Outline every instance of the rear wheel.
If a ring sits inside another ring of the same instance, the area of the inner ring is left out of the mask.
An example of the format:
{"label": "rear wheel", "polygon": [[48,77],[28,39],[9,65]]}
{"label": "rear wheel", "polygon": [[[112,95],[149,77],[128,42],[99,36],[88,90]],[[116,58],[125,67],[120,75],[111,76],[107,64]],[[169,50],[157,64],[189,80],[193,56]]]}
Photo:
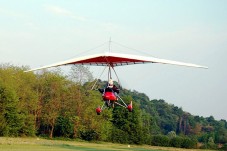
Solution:
{"label": "rear wheel", "polygon": [[100,115],[102,111],[103,110],[99,107],[95,109],[97,110],[96,111],[97,115]]}
{"label": "rear wheel", "polygon": [[127,107],[128,111],[131,112],[132,112],[133,108],[132,104],[132,100],[131,102]]}

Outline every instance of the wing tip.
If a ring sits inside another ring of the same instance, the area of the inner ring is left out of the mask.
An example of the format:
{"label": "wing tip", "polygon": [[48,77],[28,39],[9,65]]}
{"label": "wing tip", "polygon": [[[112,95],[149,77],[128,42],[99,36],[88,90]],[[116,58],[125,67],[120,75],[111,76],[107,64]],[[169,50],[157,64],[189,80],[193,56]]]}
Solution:
{"label": "wing tip", "polygon": [[208,69],[208,67],[206,66],[199,66],[199,68]]}

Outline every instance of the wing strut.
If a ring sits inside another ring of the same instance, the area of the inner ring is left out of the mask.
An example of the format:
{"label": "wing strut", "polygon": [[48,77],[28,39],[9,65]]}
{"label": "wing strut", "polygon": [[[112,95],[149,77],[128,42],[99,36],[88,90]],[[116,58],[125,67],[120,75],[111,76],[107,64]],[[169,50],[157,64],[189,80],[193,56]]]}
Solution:
{"label": "wing strut", "polygon": [[111,78],[112,80],[111,70],[111,66],[109,64],[108,77],[108,82]]}
{"label": "wing strut", "polygon": [[118,80],[119,86],[119,88],[121,88],[121,84],[118,76],[113,66],[112,68]]}
{"label": "wing strut", "polygon": [[107,67],[106,65],[99,77],[95,82],[91,89],[92,90],[93,90],[98,80],[100,79],[104,72]]}

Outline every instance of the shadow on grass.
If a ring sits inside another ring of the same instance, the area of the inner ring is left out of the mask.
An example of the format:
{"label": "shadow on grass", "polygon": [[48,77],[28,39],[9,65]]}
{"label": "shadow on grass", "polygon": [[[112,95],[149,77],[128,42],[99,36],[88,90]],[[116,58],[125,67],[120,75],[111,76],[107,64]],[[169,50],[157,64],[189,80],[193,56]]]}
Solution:
{"label": "shadow on grass", "polygon": [[100,148],[90,147],[78,146],[66,144],[56,144],[54,145],[44,145],[46,146],[50,146],[58,148],[61,148],[69,150],[73,150],[88,151],[97,151],[101,150],[116,151],[112,149],[102,148],[104,149]]}
{"label": "shadow on grass", "polygon": [[161,151],[159,150],[148,149],[142,148],[123,148],[121,147],[117,148],[113,147],[115,148],[109,148],[103,147],[105,148],[96,147],[92,147],[78,146],[66,144],[56,144],[54,145],[44,145],[46,146],[50,146],[54,147],[59,148],[70,150],[88,151],[98,151],[102,150],[109,151],[117,151],[115,150],[122,151],[130,151],[134,150],[137,151]]}

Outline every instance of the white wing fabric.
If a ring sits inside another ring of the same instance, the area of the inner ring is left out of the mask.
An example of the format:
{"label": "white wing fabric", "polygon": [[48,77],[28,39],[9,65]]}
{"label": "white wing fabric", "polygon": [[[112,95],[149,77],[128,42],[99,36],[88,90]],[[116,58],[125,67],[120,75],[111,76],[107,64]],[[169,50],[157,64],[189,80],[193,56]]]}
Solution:
{"label": "white wing fabric", "polygon": [[209,67],[194,64],[190,63],[181,62],[163,59],[158,59],[160,58],[141,56],[128,54],[124,54],[107,52],[106,53],[87,56],[75,58],[60,62],[45,66],[38,68],[32,69],[24,72],[26,72],[38,70],[54,67],[65,65],[74,64],[90,65],[101,66],[113,66],[111,67],[119,66],[136,64],[151,63],[155,63],[168,64],[184,66],[190,67],[203,68],[207,69]]}

